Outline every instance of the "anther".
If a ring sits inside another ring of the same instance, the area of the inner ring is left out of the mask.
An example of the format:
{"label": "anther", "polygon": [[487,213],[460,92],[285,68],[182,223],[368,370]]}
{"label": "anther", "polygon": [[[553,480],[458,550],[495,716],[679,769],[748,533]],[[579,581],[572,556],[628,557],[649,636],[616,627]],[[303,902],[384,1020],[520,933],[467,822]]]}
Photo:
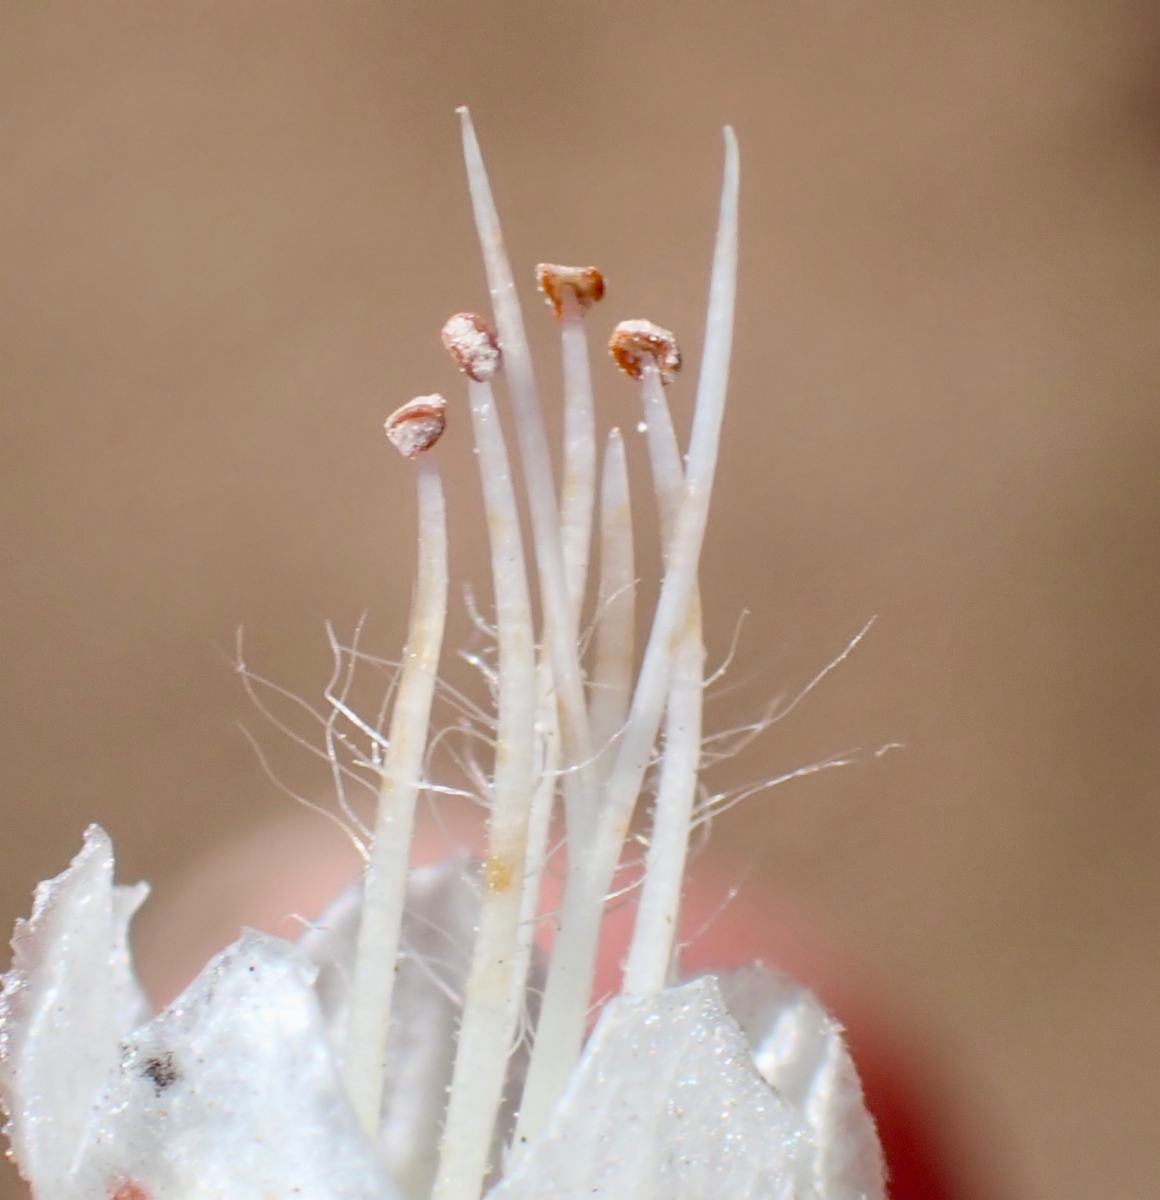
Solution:
{"label": "anther", "polygon": [[553,309],[558,319],[563,313],[564,288],[570,288],[575,296],[582,313],[602,299],[605,291],[605,283],[601,273],[596,267],[574,267],[555,264],[541,263],[536,266],[537,285],[544,294],[547,302]]}
{"label": "anther", "polygon": [[646,359],[655,360],[662,382],[666,384],[672,382],[681,366],[681,354],[673,333],[646,320],[635,319],[623,321],[617,325],[609,341],[609,349],[612,356],[623,371],[634,379],[640,379]]}
{"label": "anther", "polygon": [[385,422],[386,435],[394,447],[406,458],[414,459],[432,447],[444,432],[446,421],[446,401],[440,394],[434,394],[415,398],[394,411]]}
{"label": "anther", "polygon": [[457,367],[475,381],[483,382],[492,378],[498,370],[501,362],[501,353],[497,335],[484,318],[474,313],[459,313],[448,319],[442,330],[441,336],[444,345]]}

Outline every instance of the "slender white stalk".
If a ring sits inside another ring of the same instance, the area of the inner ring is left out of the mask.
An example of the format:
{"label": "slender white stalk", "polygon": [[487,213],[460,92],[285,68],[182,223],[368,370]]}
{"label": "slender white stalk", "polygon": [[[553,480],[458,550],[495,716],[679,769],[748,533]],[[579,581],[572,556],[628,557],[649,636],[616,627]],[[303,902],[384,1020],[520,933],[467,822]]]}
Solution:
{"label": "slender white stalk", "polygon": [[387,1035],[404,905],[409,855],[447,609],[448,575],[445,501],[438,471],[433,461],[424,456],[418,466],[419,531],[417,581],[405,653],[392,715],[372,848],[366,872],[363,911],[350,994],[343,1072],[348,1094],[364,1129],[377,1141],[381,1111]]}
{"label": "slender white stalk", "polygon": [[613,768],[606,784],[593,841],[581,870],[569,877],[560,914],[560,927],[548,975],[535,1047],[522,1102],[516,1145],[521,1148],[539,1132],[563,1090],[582,1047],[603,908],[659,728],[668,692],[672,659],[687,622],[707,520],[727,390],[736,286],[739,163],[733,130],[725,128],[726,162],[703,354],[684,491],[654,621],[633,700]]}
{"label": "slender white stalk", "polygon": [[564,389],[564,445],[561,506],[561,538],[568,592],[573,604],[573,618],[578,626],[587,583],[595,491],[596,438],[593,394],[586,329],[582,308],[572,288],[565,287],[562,294],[561,337]]}
{"label": "slender white stalk", "polygon": [[631,505],[624,442],[618,428],[609,432],[604,461],[601,494],[601,548],[598,605],[595,620],[595,653],[589,714],[593,738],[597,751],[597,770],[602,783],[615,758],[617,736],[624,725],[632,690],[636,587]]}
{"label": "slender white stalk", "polygon": [[[635,623],[635,596],[634,549],[627,465],[623,440],[618,428],[609,433],[604,464],[601,503],[601,571],[596,619],[596,648],[589,715],[596,750],[595,771],[602,784],[615,757],[615,738],[623,724],[631,695]],[[568,833],[569,848],[568,869],[570,875],[580,871],[584,857],[574,849],[574,840],[583,837],[587,846],[594,822],[577,818],[574,808],[569,810]],[[568,774],[563,778],[566,797],[574,779]]]}
{"label": "slender white stalk", "polygon": [[[644,876],[633,937],[625,967],[623,990],[629,994],[657,993],[667,985],[678,918],[701,753],[704,656],[700,595],[697,587],[690,603],[688,619],[674,658],[667,702],[662,761]],[[646,363],[643,368],[641,395],[653,476],[666,552],[676,524],[684,479],[679,447],[656,363]]]}
{"label": "slender white stalk", "polygon": [[555,798],[559,782],[561,749],[555,697],[550,666],[546,656],[541,654],[536,673],[536,695],[537,779],[530,812],[524,886],[521,897],[520,922],[512,984],[511,1022],[506,1042],[512,1044],[525,1003],[527,986],[537,929],[537,917],[543,872],[547,862],[547,849]]}
{"label": "slender white stalk", "polygon": [[518,942],[533,779],[534,727],[536,696],[533,625],[516,498],[507,453],[490,382],[469,379],[469,396],[491,545],[498,646],[498,685],[497,741],[479,923],[466,990],[456,1058],[441,1146],[440,1164],[433,1195],[438,1200],[477,1200],[481,1191],[506,1074],[515,998],[512,985]]}
{"label": "slender white stalk", "polygon": [[[594,403],[583,309],[571,287],[563,286],[559,297],[564,388],[564,441],[560,520],[562,549],[572,625],[569,636],[575,641],[587,588],[595,483],[595,430]],[[586,780],[578,770],[570,770],[562,777],[567,818],[570,858],[575,862],[590,841],[595,815],[596,782],[588,771],[587,783],[593,790],[590,796],[585,793]],[[558,714],[545,715],[545,721],[555,721],[557,738],[560,732]],[[552,701],[559,710],[558,699],[553,695]],[[550,659],[551,644],[546,647]]]}
{"label": "slender white stalk", "polygon": [[694,596],[686,630],[675,653],[665,719],[664,748],[644,878],[630,952],[625,965],[623,992],[630,994],[657,993],[668,985],[701,756],[704,654],[700,599]]}
{"label": "slender white stalk", "polygon": [[498,330],[523,463],[544,613],[545,636],[549,649],[560,714],[560,725],[566,765],[577,778],[585,811],[594,812],[599,802],[579,657],[576,622],[565,568],[558,507],[546,433],[540,408],[521,310],[490,186],[469,113],[461,107],[463,145],[470,192]]}
{"label": "slender white stalk", "polygon": [[[574,621],[578,627],[586,589],[594,502],[595,450],[595,416],[588,347],[582,307],[570,286],[561,291],[561,332],[564,390],[564,438],[561,531],[566,580]],[[523,1006],[536,932],[536,915],[556,790],[559,786],[560,736],[557,705],[549,649],[542,646],[537,669],[537,699],[536,732],[539,752],[538,777],[529,820],[528,847],[513,990],[511,1041]],[[564,780],[570,796],[570,827],[586,841],[587,833],[577,828],[586,820],[579,783],[573,771]]]}
{"label": "slender white stalk", "polygon": [[654,361],[646,361],[641,366],[641,393],[642,413],[660,522],[663,553],[667,563],[679,513],[685,481],[679,446],[659,369]]}

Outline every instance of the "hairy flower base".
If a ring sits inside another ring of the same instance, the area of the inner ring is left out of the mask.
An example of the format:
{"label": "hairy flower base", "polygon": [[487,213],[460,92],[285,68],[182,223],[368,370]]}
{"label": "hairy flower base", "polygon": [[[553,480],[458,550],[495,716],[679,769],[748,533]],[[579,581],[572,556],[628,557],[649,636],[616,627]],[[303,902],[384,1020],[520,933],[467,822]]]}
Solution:
{"label": "hairy flower base", "polygon": [[[392,1030],[380,1144],[366,1137],[342,1089],[338,1058],[359,905],[357,885],[297,945],[251,931],[215,958],[167,1010],[149,1020],[126,948],[126,927],[146,889],[114,887],[111,840],[94,825],[69,869],[37,889],[33,915],[15,930],[16,957],[0,998],[0,1085],[13,1155],[39,1200],[183,1200],[200,1196],[391,1200],[429,1194],[452,1059],[452,1033],[478,905],[474,865],[459,857],[413,874]],[[859,1200],[883,1196],[881,1154],[840,1029],[808,992],[764,967],[717,980],[708,976],[648,997],[619,997],[605,1008],[560,1104],[510,1176],[490,1191],[491,1200],[610,1198]]]}

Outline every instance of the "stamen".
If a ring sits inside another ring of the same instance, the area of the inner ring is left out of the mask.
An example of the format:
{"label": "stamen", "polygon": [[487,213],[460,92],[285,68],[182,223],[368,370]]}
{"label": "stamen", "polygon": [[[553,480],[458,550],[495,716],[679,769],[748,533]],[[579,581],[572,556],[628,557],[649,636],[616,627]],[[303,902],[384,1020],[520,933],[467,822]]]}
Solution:
{"label": "stamen", "polygon": [[489,378],[500,365],[496,339],[481,317],[460,313],[445,325],[442,338],[454,360],[469,377],[468,391],[491,547],[498,649],[497,688],[498,721],[487,854],[483,870],[479,922],[465,994],[464,1008],[433,1196],[438,1200],[476,1200],[485,1175],[508,1062],[509,1042],[518,1020],[518,999],[512,983],[516,966],[533,778],[536,696],[533,625],[518,509],[505,442]]}
{"label": "stamen", "polygon": [[[634,934],[625,968],[624,991],[630,994],[657,993],[668,984],[701,756],[704,656],[699,588],[694,588],[688,618],[675,651],[665,717],[664,743],[653,820]],[[657,362],[642,363],[642,407],[666,554],[678,519],[685,474]]]}
{"label": "stamen", "polygon": [[609,351],[620,368],[634,379],[640,379],[645,364],[655,362],[660,372],[661,381],[666,384],[673,381],[682,364],[681,355],[674,336],[671,332],[647,320],[634,319],[621,322],[616,327],[609,341]]}
{"label": "stamen", "polygon": [[[386,1063],[386,1044],[406,890],[408,864],[447,609],[448,577],[445,499],[435,460],[425,455],[420,460],[417,484],[419,519],[417,580],[406,649],[392,715],[371,853],[365,876],[363,909],[350,994],[343,1073],[353,1107],[368,1135],[378,1141]],[[400,408],[387,422],[387,435],[404,456],[415,457],[435,443],[444,428],[444,403],[441,397],[424,397]]]}
{"label": "stamen", "polygon": [[[559,301],[555,306],[560,323],[564,389],[564,432],[562,493],[560,518],[562,550],[574,631],[578,630],[587,584],[595,492],[596,444],[594,401],[584,313],[604,292],[603,280],[597,268],[569,268],[540,264],[536,277],[542,289]],[[590,838],[596,810],[584,797],[584,782],[574,770],[565,775],[563,783],[572,860],[577,861]],[[543,714],[545,729],[559,721],[556,700],[549,690],[544,697],[554,710]]]}

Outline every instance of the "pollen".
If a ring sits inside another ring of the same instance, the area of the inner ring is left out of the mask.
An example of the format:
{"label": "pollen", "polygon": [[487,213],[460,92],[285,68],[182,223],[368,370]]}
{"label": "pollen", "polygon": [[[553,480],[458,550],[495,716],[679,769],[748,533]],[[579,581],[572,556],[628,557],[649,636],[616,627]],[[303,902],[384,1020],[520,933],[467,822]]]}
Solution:
{"label": "pollen", "polygon": [[681,354],[673,333],[647,320],[635,319],[623,321],[616,326],[609,343],[610,353],[620,368],[633,379],[640,379],[647,359],[654,360],[663,383],[671,383],[682,364]]}
{"label": "pollen", "polygon": [[393,446],[406,458],[414,459],[434,445],[444,432],[446,421],[446,401],[440,394],[434,394],[415,398],[394,411],[385,422],[386,435]]}
{"label": "pollen", "polygon": [[514,871],[512,865],[506,860],[495,855],[488,855],[484,867],[484,875],[485,883],[489,891],[498,893],[507,891],[512,885],[514,877]]}
{"label": "pollen", "polygon": [[444,325],[441,335],[443,344],[459,369],[477,382],[485,382],[495,375],[501,364],[501,353],[497,335],[485,319],[478,314],[465,312],[454,315]]}
{"label": "pollen", "polygon": [[563,314],[564,289],[569,288],[574,293],[581,311],[586,311],[595,303],[603,298],[605,290],[605,281],[600,271],[594,267],[578,267],[541,263],[536,268],[536,278],[539,289],[544,293],[546,301],[553,309],[558,319]]}

